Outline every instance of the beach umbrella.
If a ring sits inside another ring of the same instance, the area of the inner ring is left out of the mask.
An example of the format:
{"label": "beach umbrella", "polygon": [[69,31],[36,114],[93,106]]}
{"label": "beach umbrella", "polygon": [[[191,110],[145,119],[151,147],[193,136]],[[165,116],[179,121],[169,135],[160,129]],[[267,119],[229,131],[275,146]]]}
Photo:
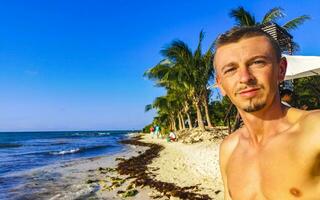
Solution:
{"label": "beach umbrella", "polygon": [[317,75],[320,75],[320,56],[298,56],[284,55],[282,56],[286,57],[287,61],[288,64],[286,73],[285,80],[290,80],[305,77]]}

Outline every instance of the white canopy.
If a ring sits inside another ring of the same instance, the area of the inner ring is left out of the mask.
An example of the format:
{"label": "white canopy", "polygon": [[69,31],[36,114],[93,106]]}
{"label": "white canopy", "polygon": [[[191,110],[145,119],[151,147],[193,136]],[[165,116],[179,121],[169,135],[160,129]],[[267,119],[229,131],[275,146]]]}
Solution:
{"label": "white canopy", "polygon": [[285,80],[287,80],[305,77],[309,76],[320,75],[320,56],[296,56],[284,55],[282,56],[286,57],[287,61],[288,64],[286,73]]}

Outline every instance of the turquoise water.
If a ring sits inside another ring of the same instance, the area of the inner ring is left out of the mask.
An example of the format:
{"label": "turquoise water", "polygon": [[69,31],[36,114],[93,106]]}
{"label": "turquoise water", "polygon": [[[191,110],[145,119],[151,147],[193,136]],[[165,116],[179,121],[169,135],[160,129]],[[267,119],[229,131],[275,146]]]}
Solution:
{"label": "turquoise water", "polygon": [[0,199],[4,198],[3,194],[9,194],[11,189],[21,180],[14,178],[15,174],[27,171],[35,168],[72,160],[82,158],[88,158],[111,154],[121,151],[125,147],[119,143],[119,141],[126,138],[129,131],[74,131],[72,132],[0,132]]}

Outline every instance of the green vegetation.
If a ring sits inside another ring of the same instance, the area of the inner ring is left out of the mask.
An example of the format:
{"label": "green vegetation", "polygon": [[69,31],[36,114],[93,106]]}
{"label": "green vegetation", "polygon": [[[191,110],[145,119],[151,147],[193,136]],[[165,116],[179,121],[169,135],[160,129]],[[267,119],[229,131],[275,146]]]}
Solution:
{"label": "green vegetation", "polygon": [[[160,52],[164,58],[156,65],[144,73],[144,76],[155,82],[155,86],[165,88],[166,94],[155,99],[152,104],[146,105],[145,112],[155,108],[157,113],[152,123],[146,126],[142,131],[149,132],[149,128],[154,125],[160,125],[164,134],[169,130],[179,130],[187,128],[198,127],[203,130],[207,127],[211,127],[214,125],[225,125],[225,117],[228,111],[230,111],[229,116],[234,120],[236,113],[236,109],[231,107],[231,102],[225,97],[220,101],[209,101],[213,91],[208,89],[209,83],[213,82],[215,73],[212,64],[212,58],[214,54],[214,42],[204,53],[202,49],[202,42],[204,38],[204,32],[200,30],[198,45],[194,51],[184,42],[180,40],[174,40]],[[272,22],[276,22],[278,19],[286,17],[283,11],[280,7],[270,9],[265,15],[261,22],[256,21],[255,16],[242,7],[230,10],[229,16],[235,19],[235,26],[252,26]],[[319,82],[319,77],[311,77],[295,81],[295,88],[297,92],[302,97],[301,100],[297,100],[296,105],[302,105],[306,102],[310,108],[319,107],[319,96],[320,91],[315,87]],[[296,28],[310,18],[308,15],[302,15],[285,23],[282,27],[288,31]],[[299,45],[294,44],[296,51]],[[311,85],[311,89],[304,89]]]}
{"label": "green vegetation", "polygon": [[294,86],[293,106],[298,108],[311,110],[314,109],[320,109],[320,86],[319,88],[320,82],[320,76],[310,76],[312,77],[307,77],[294,80],[293,84]]}
{"label": "green vegetation", "polygon": [[199,35],[199,40],[197,49],[193,52],[186,43],[180,40],[176,40],[160,52],[166,58],[159,63],[159,64],[145,72],[144,76],[155,81],[157,86],[163,87],[167,90],[167,94],[165,96],[157,97],[153,103],[149,105],[147,105],[145,110],[147,111],[153,108],[157,109],[158,115],[155,119],[155,123],[159,123],[163,127],[167,127],[176,130],[176,124],[178,123],[180,129],[185,128],[185,116],[187,116],[188,125],[191,129],[192,123],[190,113],[190,107],[193,106],[197,115],[197,125],[204,130],[203,117],[201,111],[201,106],[207,115],[205,115],[209,126],[212,126],[209,114],[208,106],[210,90],[207,89],[207,82],[214,77],[213,69],[211,61],[212,55],[212,47],[209,48],[206,53],[202,54],[202,43],[204,36],[203,30]]}

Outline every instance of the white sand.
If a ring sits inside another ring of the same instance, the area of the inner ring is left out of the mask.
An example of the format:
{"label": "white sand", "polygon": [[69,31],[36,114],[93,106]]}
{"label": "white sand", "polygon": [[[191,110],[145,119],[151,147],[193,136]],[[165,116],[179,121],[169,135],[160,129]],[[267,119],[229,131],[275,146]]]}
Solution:
{"label": "white sand", "polygon": [[[153,173],[157,174],[156,179],[166,182],[175,183],[176,185],[181,187],[199,185],[200,190],[199,193],[203,194],[207,194],[214,199],[223,199],[223,185],[219,169],[218,159],[219,151],[219,143],[206,142],[191,144],[183,144],[179,142],[167,142],[162,139],[153,139],[147,134],[142,141],[155,143],[163,145],[166,148],[160,152],[160,157],[154,160],[152,164],[149,166],[150,170],[159,168],[159,171],[153,171]],[[217,195],[215,191],[220,191]]]}

